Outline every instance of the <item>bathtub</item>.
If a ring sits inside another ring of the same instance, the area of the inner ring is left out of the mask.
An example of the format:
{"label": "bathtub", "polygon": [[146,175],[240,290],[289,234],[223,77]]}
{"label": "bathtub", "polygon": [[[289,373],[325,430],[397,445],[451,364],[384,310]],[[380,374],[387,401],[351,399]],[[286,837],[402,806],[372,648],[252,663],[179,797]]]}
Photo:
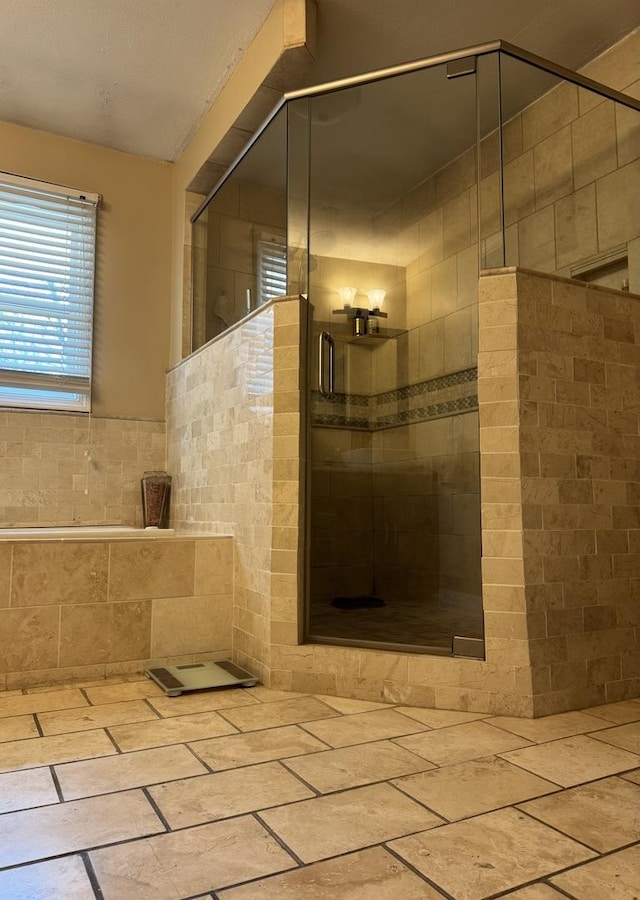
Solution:
{"label": "bathtub", "polygon": [[174,537],[175,533],[174,529],[144,528],[138,528],[130,526],[101,525],[99,526],[63,526],[41,527],[21,527],[0,529],[0,542],[33,541],[74,541],[85,540],[102,541],[162,538]]}

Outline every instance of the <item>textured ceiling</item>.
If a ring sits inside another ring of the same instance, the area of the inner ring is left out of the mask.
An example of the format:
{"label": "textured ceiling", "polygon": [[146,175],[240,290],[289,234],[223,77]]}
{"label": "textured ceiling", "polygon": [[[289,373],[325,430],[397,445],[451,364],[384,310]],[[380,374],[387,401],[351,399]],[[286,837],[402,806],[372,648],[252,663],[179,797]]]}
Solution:
{"label": "textured ceiling", "polygon": [[[159,159],[175,159],[228,77],[274,4],[274,0],[0,0],[0,119],[38,128]],[[318,53],[304,80],[310,84],[482,42],[502,38],[575,69],[640,23],[640,0],[540,0],[318,0]]]}
{"label": "textured ceiling", "polygon": [[273,6],[273,0],[77,0],[0,0],[0,119],[85,140],[140,155],[169,160],[174,159],[215,98]]}

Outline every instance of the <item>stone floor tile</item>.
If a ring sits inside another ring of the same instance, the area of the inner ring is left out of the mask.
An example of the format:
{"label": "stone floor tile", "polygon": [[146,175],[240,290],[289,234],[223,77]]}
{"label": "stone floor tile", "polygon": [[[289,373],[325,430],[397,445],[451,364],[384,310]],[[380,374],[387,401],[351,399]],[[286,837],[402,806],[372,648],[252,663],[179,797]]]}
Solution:
{"label": "stone floor tile", "polygon": [[530,719],[502,716],[489,718],[485,720],[490,724],[516,734],[535,743],[556,740],[582,733],[590,732],[607,727],[601,719],[584,713],[574,711],[534,719]]}
{"label": "stone floor tile", "polygon": [[91,703],[96,705],[149,698],[161,698],[166,696],[163,690],[152,680],[146,679],[129,682],[122,682],[97,685],[87,688],[85,692]]}
{"label": "stone floor tile", "polygon": [[82,860],[77,855],[24,866],[0,872],[0,897],[15,900],[95,900],[95,895]]}
{"label": "stone floor tile", "polygon": [[295,699],[256,705],[250,707],[226,709],[223,716],[241,731],[250,731],[273,727],[313,721],[319,719],[338,717],[339,713],[313,697],[303,697]]}
{"label": "stone floor tile", "polygon": [[477,900],[519,886],[595,856],[590,850],[516,810],[508,808],[390,842],[390,847],[431,881],[457,900]]}
{"label": "stone floor tile", "polygon": [[617,724],[625,724],[631,722],[640,721],[640,699],[636,700],[629,700],[588,708],[589,715],[605,719],[607,721]]}
{"label": "stone floor tile", "polygon": [[441,900],[443,896],[381,847],[375,847],[271,877],[263,881],[222,891],[219,895],[220,900],[275,900],[301,900],[305,898],[330,898],[334,900],[408,900]]}
{"label": "stone floor tile", "polygon": [[600,852],[606,852],[640,840],[640,786],[615,776],[567,790],[552,796],[542,798],[520,805],[520,809]]}
{"label": "stone floor tile", "polygon": [[344,698],[327,695],[315,694],[316,697],[339,712],[346,715],[372,711],[374,710],[391,708],[390,704],[380,702],[359,700],[350,698]]}
{"label": "stone floor tile", "polygon": [[224,709],[248,706],[262,706],[247,691],[236,688],[229,690],[218,690],[194,692],[171,698],[164,695],[157,697],[149,698],[149,701],[162,717],[180,716]]}
{"label": "stone floor tile", "polygon": [[0,772],[29,768],[45,765],[51,765],[71,761],[111,755],[117,753],[116,749],[103,730],[95,730],[76,734],[58,735],[0,743]]}
{"label": "stone floor tile", "polygon": [[636,754],[640,754],[640,722],[635,722],[603,730],[591,736],[594,738],[629,751]]}
{"label": "stone floor tile", "polygon": [[25,739],[40,736],[33,715],[23,715],[14,717],[4,718],[0,718],[0,743],[8,741]]}
{"label": "stone floor tile", "polygon": [[428,761],[398,746],[389,740],[371,743],[310,754],[286,761],[286,766],[322,793],[333,792],[427,770],[434,767]]}
{"label": "stone floor tile", "polygon": [[80,850],[161,832],[165,829],[141,790],[75,801],[0,815],[0,868],[74,852]]}
{"label": "stone floor tile", "polygon": [[563,900],[566,896],[548,885],[543,883],[538,883],[501,895],[500,900]]}
{"label": "stone floor tile", "polygon": [[243,689],[243,693],[245,693],[253,699],[262,702],[274,702],[309,695],[298,692],[279,690],[268,688],[262,685],[257,685],[254,687]]}
{"label": "stone floor tile", "polygon": [[82,707],[90,705],[79,689],[73,689],[63,689],[37,694],[24,694],[8,696],[0,695],[0,718],[18,716],[50,710],[59,710],[77,707]]}
{"label": "stone floor tile", "polygon": [[639,769],[626,773],[620,777],[640,785],[640,769]]}
{"label": "stone floor tile", "polygon": [[327,749],[326,745],[296,725],[271,728],[264,731],[250,732],[194,742],[190,745],[196,754],[209,766],[214,770],[221,770],[279,759],[286,759],[304,754]]}
{"label": "stone floor tile", "polygon": [[484,813],[534,797],[557,791],[557,786],[496,757],[468,761],[392,781],[396,786],[448,820],[453,821]]}
{"label": "stone floor tile", "polygon": [[44,805],[57,803],[59,799],[49,768],[37,768],[28,770],[11,772],[0,775],[0,813],[36,807]]}
{"label": "stone floor tile", "polygon": [[186,747],[178,745],[122,754],[95,760],[87,760],[56,766],[55,770],[65,801],[115,792],[181,778],[205,774],[207,770]]}
{"label": "stone floor tile", "polygon": [[640,757],[584,735],[577,736],[500,754],[505,759],[564,787],[570,787],[637,767],[640,763]]}
{"label": "stone floor tile", "polygon": [[294,853],[305,862],[313,862],[442,824],[442,820],[387,784],[359,788],[287,805],[264,812],[260,816]]}
{"label": "stone floor tile", "polygon": [[38,714],[38,718],[43,734],[48,735],[69,733],[127,723],[140,722],[148,720],[157,720],[157,714],[144,702],[140,700],[134,700],[64,711],[43,712]]}
{"label": "stone floor tile", "polygon": [[253,817],[247,816],[228,821],[209,824],[91,852],[90,857],[105,900],[176,900],[284,871],[295,866],[295,862]]}
{"label": "stone floor tile", "polygon": [[636,900],[640,895],[640,846],[636,845],[574,869],[551,879],[552,883],[573,896],[585,900]]}
{"label": "stone floor tile", "polygon": [[149,792],[160,809],[165,819],[173,830],[240,815],[254,811],[314,797],[314,793],[277,761],[167,783],[150,788]]}
{"label": "stone floor tile", "polygon": [[194,741],[236,733],[236,729],[214,711],[203,713],[174,717],[133,724],[110,727],[108,732],[121,750],[127,752],[178,743]]}
{"label": "stone floor tile", "polygon": [[415,719],[433,729],[448,727],[488,718],[487,714],[481,713],[462,712],[436,709],[427,709],[411,707],[397,707],[397,711],[405,715]]}
{"label": "stone floor tile", "polygon": [[398,739],[397,743],[409,750],[420,755],[438,765],[447,765],[496,754],[505,751],[529,746],[529,742],[525,739],[509,733],[480,721],[477,721],[431,731]]}
{"label": "stone floor tile", "polygon": [[310,724],[305,724],[305,729],[335,748],[387,739],[426,730],[426,726],[410,718],[399,713],[394,709],[380,710],[345,716],[331,722],[314,722]]}

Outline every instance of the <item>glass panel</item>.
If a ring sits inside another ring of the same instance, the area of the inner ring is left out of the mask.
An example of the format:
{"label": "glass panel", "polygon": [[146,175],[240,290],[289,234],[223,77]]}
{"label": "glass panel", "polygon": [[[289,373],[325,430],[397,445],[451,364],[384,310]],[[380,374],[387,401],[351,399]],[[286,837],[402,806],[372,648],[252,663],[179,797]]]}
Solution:
{"label": "glass panel", "polygon": [[640,113],[502,53],[501,70],[503,123],[506,263],[592,282],[620,289],[640,292]]}
{"label": "glass panel", "polygon": [[[480,565],[479,473],[476,373],[476,322],[478,263],[476,122],[476,87],[474,74],[448,79],[445,67],[440,66],[311,99],[310,160],[310,252],[309,297],[314,312],[311,372],[309,637],[314,640],[393,645],[450,654],[453,635],[483,637]],[[322,333],[334,342],[335,392],[324,397],[318,389],[318,352],[323,354],[323,373],[330,364],[331,343]]]}
{"label": "glass panel", "polygon": [[286,113],[281,110],[230,174],[193,226],[192,240],[193,312],[193,349],[197,349],[273,296],[286,295]]}

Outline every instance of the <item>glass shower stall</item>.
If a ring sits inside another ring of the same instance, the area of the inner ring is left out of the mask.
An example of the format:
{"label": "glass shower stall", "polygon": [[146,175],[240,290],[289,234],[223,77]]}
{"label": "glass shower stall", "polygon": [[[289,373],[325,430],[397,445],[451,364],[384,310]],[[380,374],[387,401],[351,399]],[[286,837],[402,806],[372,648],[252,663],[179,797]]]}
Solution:
{"label": "glass shower stall", "polygon": [[[308,323],[300,358],[306,381],[302,426],[304,554],[300,640],[480,657],[484,656],[480,472],[498,478],[505,459],[500,447],[483,447],[481,464],[478,412],[478,277],[481,270],[512,265],[629,288],[640,289],[640,239],[616,241],[616,221],[636,221],[630,208],[613,222],[595,214],[597,180],[612,171],[610,192],[640,153],[640,103],[502,42],[289,94],[193,218],[194,349],[280,293],[305,297]],[[601,147],[585,122],[589,109],[604,122]],[[617,131],[619,151],[608,152],[605,138]],[[627,207],[633,194],[621,189],[619,208]]]}

